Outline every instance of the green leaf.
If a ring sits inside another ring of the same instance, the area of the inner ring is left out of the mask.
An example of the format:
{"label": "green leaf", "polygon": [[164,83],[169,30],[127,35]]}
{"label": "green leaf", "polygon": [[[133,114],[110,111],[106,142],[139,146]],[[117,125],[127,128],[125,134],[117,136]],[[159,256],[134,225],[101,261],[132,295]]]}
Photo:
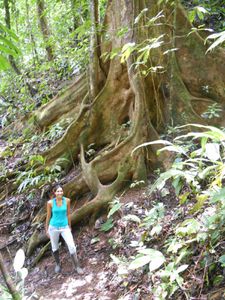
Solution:
{"label": "green leaf", "polygon": [[209,235],[205,232],[199,232],[196,237],[197,241],[200,242],[205,242],[207,240],[208,236]]}
{"label": "green leaf", "polygon": [[184,235],[189,235],[197,233],[200,229],[200,224],[196,219],[192,218],[193,219],[188,219],[183,222],[175,231],[177,235],[186,236]]}
{"label": "green leaf", "polygon": [[184,271],[189,267],[187,266],[189,265],[185,264],[183,265],[182,265],[179,267],[178,268],[176,271],[178,273],[180,273]]}
{"label": "green leaf", "polygon": [[18,55],[14,50],[7,47],[5,47],[5,46],[0,44],[0,52],[1,50],[4,54],[8,54],[13,56],[17,56]]}
{"label": "green leaf", "polygon": [[141,267],[146,265],[147,264],[151,261],[151,257],[147,255],[143,255],[145,256],[141,256],[133,260],[129,266],[129,269],[134,270]]}
{"label": "green leaf", "polygon": [[161,10],[158,14],[150,19],[147,24],[148,25],[154,24],[156,20],[160,19],[158,18],[163,18],[164,17],[163,12],[163,10]]}
{"label": "green leaf", "polygon": [[112,254],[110,254],[110,256],[114,263],[118,265],[122,263],[124,262],[119,258],[116,256]]}
{"label": "green leaf", "polygon": [[155,182],[150,189],[150,193],[152,193],[155,189],[159,189],[159,190],[163,188],[167,180],[171,178],[182,177],[183,177],[189,182],[193,181],[195,174],[190,172],[185,172],[181,170],[173,169],[171,169],[161,174],[160,176]]}
{"label": "green leaf", "polygon": [[125,44],[122,49],[121,63],[124,63],[128,58],[133,51],[134,51],[135,47],[135,43],[134,42],[130,43],[132,42]]}
{"label": "green leaf", "polygon": [[8,70],[6,69],[10,68],[10,65],[8,61],[5,57],[0,54],[0,70]]}
{"label": "green leaf", "polygon": [[148,8],[144,8],[135,19],[134,24],[137,24],[141,18],[145,13],[146,12],[148,11]]}
{"label": "green leaf", "polygon": [[224,278],[225,277],[221,275],[217,275],[214,279],[213,277],[213,286],[218,286],[223,282]]}
{"label": "green leaf", "polygon": [[206,53],[210,52],[211,51],[218,46],[225,42],[225,31],[221,31],[223,32],[213,34],[207,37],[207,39],[216,39],[214,43],[207,49]]}
{"label": "green leaf", "polygon": [[150,249],[145,249],[139,250],[139,253],[146,255],[150,258],[149,268],[151,272],[159,268],[166,260],[164,256],[160,251],[153,249],[152,249],[148,248]]}
{"label": "green leaf", "polygon": [[156,235],[154,234],[158,235],[159,235],[159,234],[162,230],[162,226],[158,224],[157,225],[153,227],[150,233],[151,237],[152,236]]}
{"label": "green leaf", "polygon": [[205,146],[208,140],[208,138],[207,137],[203,137],[201,140],[201,147],[204,152],[205,150]]}
{"label": "green leaf", "polygon": [[109,218],[105,223],[101,225],[100,231],[102,231],[106,232],[110,230],[114,225],[113,223],[113,219],[111,218]]}
{"label": "green leaf", "polygon": [[18,42],[19,40],[16,34],[10,29],[5,26],[1,23],[0,24],[0,28],[3,32],[7,33],[9,37],[13,38],[14,40]]}
{"label": "green leaf", "polygon": [[168,252],[177,253],[179,249],[181,249],[183,246],[182,242],[178,241],[175,239],[173,239],[170,245],[167,250]]}
{"label": "green leaf", "polygon": [[131,153],[132,156],[134,152],[138,149],[142,147],[146,147],[146,146],[158,144],[169,145],[173,145],[171,142],[163,140],[155,140],[157,141],[148,142],[141,144],[133,149]]}
{"label": "green leaf", "polygon": [[183,185],[183,183],[180,177],[176,177],[172,182],[172,186],[174,187],[176,195],[178,196]]}
{"label": "green leaf", "polygon": [[128,221],[132,221],[138,223],[142,222],[141,221],[141,220],[138,216],[130,214],[129,214],[125,216],[124,215],[123,219]]}
{"label": "green leaf", "polygon": [[107,218],[110,218],[114,213],[120,209],[122,205],[120,204],[122,203],[117,202],[115,203],[113,203],[113,205],[109,212],[107,216]]}
{"label": "green leaf", "polygon": [[200,194],[202,195],[197,195],[196,198],[197,202],[192,208],[190,211],[190,213],[194,213],[200,210],[203,206],[205,202],[208,198],[208,195],[206,194]]}
{"label": "green leaf", "polygon": [[195,18],[195,11],[193,10],[188,13],[188,18],[191,23],[193,23],[193,22]]}
{"label": "green leaf", "polygon": [[190,124],[183,125],[178,127],[178,129],[186,128],[187,127],[191,127],[204,128],[209,130],[210,131],[202,132],[192,132],[185,134],[187,135],[182,135],[178,137],[175,138],[174,141],[185,138],[192,137],[195,139],[200,138],[204,138],[204,137],[213,139],[216,141],[224,141],[225,139],[225,133],[221,130],[215,127],[211,126],[202,125],[198,124],[194,124],[190,123]]}
{"label": "green leaf", "polygon": [[149,263],[149,268],[151,273],[152,272],[157,269],[165,262],[165,258],[161,252],[154,249],[143,249],[138,251],[140,252],[138,253],[143,254],[143,256],[139,256],[130,263],[129,269],[131,269],[133,270],[141,267]]}
{"label": "green leaf", "polygon": [[189,195],[190,195],[190,192],[187,192],[179,196],[179,202],[181,205],[185,204],[187,200]]}
{"label": "green leaf", "polygon": [[151,261],[149,265],[150,272],[152,272],[156,270],[161,267],[161,266],[165,261],[164,255],[163,257],[159,256],[161,257],[158,257]]}
{"label": "green leaf", "polygon": [[205,155],[208,159],[212,161],[216,161],[220,159],[221,159],[220,152],[220,145],[217,143],[207,143],[205,146]]}
{"label": "green leaf", "polygon": [[0,35],[0,41],[1,41],[3,45],[6,45],[11,49],[13,50],[18,54],[22,53],[20,51],[11,41]]}
{"label": "green leaf", "polygon": [[25,178],[19,186],[18,189],[18,193],[19,193],[24,190],[26,189],[24,188],[28,187],[26,186],[30,184],[31,180],[30,178],[26,178],[26,180]]}
{"label": "green leaf", "polygon": [[225,255],[221,255],[223,256],[220,256],[219,261],[220,262],[222,267],[225,267]]}
{"label": "green leaf", "polygon": [[205,179],[209,174],[214,173],[211,171],[215,171],[216,166],[214,164],[211,166],[209,166],[203,169],[203,171],[199,173],[199,178],[201,179]]}
{"label": "green leaf", "polygon": [[224,200],[225,196],[225,188],[220,189],[219,191],[217,191],[214,193],[213,194],[210,202],[215,203],[219,201],[220,201]]}

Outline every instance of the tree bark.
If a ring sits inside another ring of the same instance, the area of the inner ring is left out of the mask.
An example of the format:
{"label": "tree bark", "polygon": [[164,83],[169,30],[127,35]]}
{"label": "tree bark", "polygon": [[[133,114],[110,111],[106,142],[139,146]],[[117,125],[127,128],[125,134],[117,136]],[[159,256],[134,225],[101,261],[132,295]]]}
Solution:
{"label": "tree bark", "polygon": [[34,65],[39,62],[39,58],[36,47],[36,44],[33,33],[33,29],[31,25],[30,16],[30,9],[29,5],[28,0],[26,0],[26,12],[27,32],[28,36],[30,36],[30,41],[32,46],[32,50],[33,58]]}
{"label": "tree bark", "polygon": [[46,16],[45,15],[45,5],[44,0],[37,0],[37,8],[39,23],[41,32],[42,32],[44,43],[45,41],[45,47],[47,55],[47,57],[49,61],[53,61],[54,57],[54,53],[53,49],[52,42],[50,42],[50,31]]}
{"label": "tree bark", "polygon": [[99,25],[100,27],[99,18],[99,5],[98,0],[91,0],[90,3],[90,12],[92,25],[91,27],[90,48],[90,56],[89,73],[89,77],[90,95],[91,101],[93,101],[99,92],[101,88],[102,82],[104,77],[103,73],[101,69],[101,56],[100,39],[99,32],[100,30]]}

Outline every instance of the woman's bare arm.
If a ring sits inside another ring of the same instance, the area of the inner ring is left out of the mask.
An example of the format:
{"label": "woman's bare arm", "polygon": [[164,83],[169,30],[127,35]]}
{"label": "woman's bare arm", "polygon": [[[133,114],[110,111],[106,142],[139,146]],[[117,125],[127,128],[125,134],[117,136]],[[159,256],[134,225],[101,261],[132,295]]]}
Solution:
{"label": "woman's bare arm", "polygon": [[45,228],[47,236],[49,237],[48,231],[49,223],[51,217],[51,213],[52,207],[51,201],[50,199],[47,203],[47,210],[46,223]]}
{"label": "woman's bare arm", "polygon": [[71,229],[71,221],[70,206],[70,199],[68,198],[66,198],[67,204],[67,210],[68,224]]}

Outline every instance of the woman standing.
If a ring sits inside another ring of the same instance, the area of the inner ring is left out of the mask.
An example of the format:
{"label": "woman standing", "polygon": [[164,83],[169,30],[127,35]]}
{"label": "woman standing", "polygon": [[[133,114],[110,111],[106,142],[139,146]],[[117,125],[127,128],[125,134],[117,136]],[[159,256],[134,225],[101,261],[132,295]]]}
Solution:
{"label": "woman standing", "polygon": [[83,274],[82,270],[79,266],[76,250],[76,248],[71,231],[70,205],[70,199],[63,197],[63,191],[62,187],[58,184],[53,190],[55,197],[47,202],[46,232],[47,235],[50,239],[51,243],[52,251],[56,264],[55,268],[55,272],[58,273],[61,271],[61,266],[59,256],[59,237],[61,234],[65,241],[69,250],[72,260],[75,269],[78,274]]}

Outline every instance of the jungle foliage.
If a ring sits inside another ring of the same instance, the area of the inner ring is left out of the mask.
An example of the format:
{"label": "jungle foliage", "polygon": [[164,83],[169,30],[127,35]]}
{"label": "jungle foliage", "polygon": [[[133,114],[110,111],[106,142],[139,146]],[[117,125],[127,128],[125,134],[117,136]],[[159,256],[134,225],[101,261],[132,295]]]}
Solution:
{"label": "jungle foliage", "polygon": [[[126,224],[134,224],[139,238],[124,246],[132,249],[130,257],[118,255],[123,245],[115,238],[110,240],[112,247],[112,260],[117,266],[121,284],[129,289],[129,280],[137,269],[141,276],[147,275],[149,280],[149,294],[156,299],[178,299],[181,295],[186,299],[203,296],[213,289],[220,289],[224,282],[224,243],[223,239],[225,226],[224,187],[224,140],[224,113],[225,109],[224,74],[225,7],[222,0],[203,0],[181,1],[144,1],[87,1],[4,0],[0,5],[0,181],[0,207],[3,216],[8,200],[18,197],[14,219],[19,220],[19,211],[32,210],[30,223],[22,229],[19,243],[25,245],[26,256],[34,255],[32,264],[37,263],[46,250],[47,238],[43,230],[45,211],[44,203],[48,196],[52,184],[59,182],[63,185],[65,192],[74,201],[79,199],[77,211],[72,213],[72,224],[88,219],[92,225],[100,214],[109,208],[106,222],[99,228],[103,232],[109,232],[114,226],[114,219],[123,208],[118,195],[118,191],[149,184],[148,196],[154,198],[151,208],[140,214],[126,214],[120,220]],[[170,214],[166,204],[166,197],[174,193],[177,204]],[[149,174],[157,177],[156,181],[149,183]],[[15,234],[15,226],[10,234]]]}

